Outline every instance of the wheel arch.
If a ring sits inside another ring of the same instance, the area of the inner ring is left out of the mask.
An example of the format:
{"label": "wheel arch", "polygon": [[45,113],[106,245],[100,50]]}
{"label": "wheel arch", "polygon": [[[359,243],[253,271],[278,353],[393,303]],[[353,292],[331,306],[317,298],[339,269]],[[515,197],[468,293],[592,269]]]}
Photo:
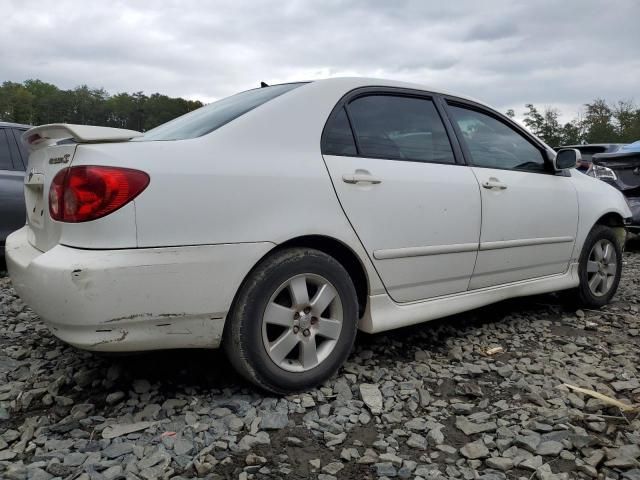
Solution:
{"label": "wheel arch", "polygon": [[620,213],[613,211],[604,214],[596,221],[594,225],[601,225],[609,227],[613,230],[621,246],[623,246],[625,242],[626,238],[626,233],[625,222],[623,217]]}
{"label": "wheel arch", "polygon": [[[227,315],[227,319],[235,307],[239,295],[246,283],[253,273],[258,265],[275,252],[290,248],[301,247],[312,248],[323,252],[337,260],[347,271],[354,284],[357,296],[359,311],[359,319],[363,316],[366,310],[369,293],[369,280],[364,266],[361,260],[355,252],[347,245],[341,241],[329,236],[313,234],[295,237],[277,245],[260,258],[245,276],[236,291],[232,301]],[[226,332],[228,323],[226,320],[224,329]]]}
{"label": "wheel arch", "polygon": [[368,300],[369,290],[369,280],[364,266],[361,260],[355,252],[346,244],[332,237],[321,235],[306,235],[304,236],[296,237],[279,244],[269,252],[265,256],[277,251],[289,248],[298,247],[312,248],[323,252],[337,260],[347,271],[353,282],[357,294],[360,318],[364,314]]}
{"label": "wheel arch", "polygon": [[613,227],[624,227],[624,219],[620,213],[614,211],[610,211],[599,218],[595,223],[596,224],[608,226]]}

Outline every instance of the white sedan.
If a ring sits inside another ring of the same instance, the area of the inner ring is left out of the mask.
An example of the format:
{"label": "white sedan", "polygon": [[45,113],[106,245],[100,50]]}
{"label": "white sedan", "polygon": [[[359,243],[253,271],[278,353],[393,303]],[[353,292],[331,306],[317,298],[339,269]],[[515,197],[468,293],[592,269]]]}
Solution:
{"label": "white sedan", "polygon": [[280,393],[304,390],[329,378],[349,356],[357,330],[374,333],[450,315],[511,297],[573,289],[582,303],[595,308],[609,302],[618,287],[626,222],[631,213],[621,193],[605,183],[571,170],[580,156],[575,150],[554,151],[515,122],[477,101],[412,84],[359,78],[344,78],[269,86],[244,92],[208,105],[143,134],[129,130],[61,124],[39,126],[23,134],[31,150],[25,183],[28,224],[6,240],[6,259],[15,289],[60,339],[82,349],[115,352],[176,348],[224,348],[236,369],[261,388]]}

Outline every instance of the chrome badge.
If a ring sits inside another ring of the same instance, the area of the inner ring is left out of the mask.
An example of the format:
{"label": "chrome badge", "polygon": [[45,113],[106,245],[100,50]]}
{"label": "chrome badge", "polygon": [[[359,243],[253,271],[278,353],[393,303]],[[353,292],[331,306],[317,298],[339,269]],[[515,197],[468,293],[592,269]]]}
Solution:
{"label": "chrome badge", "polygon": [[65,154],[64,156],[51,158],[49,160],[49,164],[65,164],[69,162],[70,158],[70,154]]}

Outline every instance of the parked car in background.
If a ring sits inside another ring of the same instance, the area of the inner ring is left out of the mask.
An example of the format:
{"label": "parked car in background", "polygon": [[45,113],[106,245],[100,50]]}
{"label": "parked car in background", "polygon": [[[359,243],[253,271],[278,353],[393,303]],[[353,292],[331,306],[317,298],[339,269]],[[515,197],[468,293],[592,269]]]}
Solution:
{"label": "parked car in background", "polygon": [[603,143],[599,144],[593,144],[571,145],[555,147],[555,151],[566,148],[570,148],[579,150],[581,154],[581,159],[578,163],[577,170],[586,174],[591,167],[592,159],[593,155],[601,153],[612,153],[617,151],[626,144],[623,143]]}
{"label": "parked car in background", "polygon": [[28,159],[28,154],[21,140],[22,134],[30,127],[26,125],[0,122],[0,248],[4,245],[6,237],[13,231],[25,225],[24,178],[25,167]]}
{"label": "parked car in background", "polygon": [[634,233],[640,234],[640,140],[631,144],[625,145],[613,153],[601,153],[593,155],[592,160],[592,167],[587,173],[612,185],[621,191],[626,198],[632,213],[632,222],[627,228]]}
{"label": "parked car in background", "polygon": [[6,240],[7,265],[15,289],[60,339],[83,349],[118,352],[174,348],[224,348],[234,368],[255,384],[277,393],[306,390],[334,374],[350,354],[357,328],[370,334],[450,315],[512,297],[573,289],[582,303],[593,308],[606,304],[615,294],[621,274],[625,221],[632,215],[620,191],[575,170],[580,153],[570,148],[557,153],[509,118],[474,100],[413,84],[375,79],[338,78],[268,86],[225,98],[146,132],[62,124],[38,126],[23,134],[31,149],[25,193],[29,223]]}

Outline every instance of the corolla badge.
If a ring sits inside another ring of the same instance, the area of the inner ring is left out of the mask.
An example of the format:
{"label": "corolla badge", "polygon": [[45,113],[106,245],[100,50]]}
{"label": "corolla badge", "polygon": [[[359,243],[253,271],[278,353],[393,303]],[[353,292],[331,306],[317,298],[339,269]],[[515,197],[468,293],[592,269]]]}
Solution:
{"label": "corolla badge", "polygon": [[49,159],[49,164],[65,164],[69,162],[70,158],[70,154],[65,154],[64,156],[58,157],[54,157]]}

